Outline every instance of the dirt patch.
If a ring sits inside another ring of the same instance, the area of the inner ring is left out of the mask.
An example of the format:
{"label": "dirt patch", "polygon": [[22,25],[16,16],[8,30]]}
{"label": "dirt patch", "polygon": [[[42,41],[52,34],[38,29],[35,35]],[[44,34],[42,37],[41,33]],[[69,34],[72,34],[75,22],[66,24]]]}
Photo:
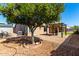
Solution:
{"label": "dirt patch", "polygon": [[74,35],[71,35],[68,37],[66,39],[56,50],[52,50],[51,53],[52,56],[79,56],[79,35],[72,34]]}
{"label": "dirt patch", "polygon": [[73,37],[69,40],[68,44],[73,45],[79,47],[79,35],[73,35]]}
{"label": "dirt patch", "polygon": [[[3,53],[1,54],[0,55],[6,55],[10,56],[11,55],[16,56],[14,55],[19,56],[42,56],[40,55],[45,56],[50,55],[50,53],[56,46],[57,45],[51,42],[45,41],[46,40],[42,41],[42,43],[38,45],[24,45],[24,47],[19,45],[20,44],[10,43],[1,43],[0,46],[0,53]],[[4,50],[6,51],[3,51]]]}

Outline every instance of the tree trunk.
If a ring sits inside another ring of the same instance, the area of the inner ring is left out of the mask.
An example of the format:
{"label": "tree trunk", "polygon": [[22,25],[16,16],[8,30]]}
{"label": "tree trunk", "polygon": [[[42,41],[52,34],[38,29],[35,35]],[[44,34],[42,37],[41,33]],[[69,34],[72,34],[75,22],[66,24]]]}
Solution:
{"label": "tree trunk", "polygon": [[28,30],[29,32],[28,27],[29,26],[26,26],[25,29],[25,35],[28,36]]}
{"label": "tree trunk", "polygon": [[46,34],[48,34],[48,24],[46,24]]}
{"label": "tree trunk", "polygon": [[34,37],[34,31],[31,31],[31,32],[32,44],[35,44]]}
{"label": "tree trunk", "polygon": [[67,26],[65,24],[65,35],[67,35]]}
{"label": "tree trunk", "polygon": [[61,36],[63,39],[63,27],[60,29],[62,29],[61,32]]}
{"label": "tree trunk", "polygon": [[48,29],[46,27],[46,36],[48,33]]}

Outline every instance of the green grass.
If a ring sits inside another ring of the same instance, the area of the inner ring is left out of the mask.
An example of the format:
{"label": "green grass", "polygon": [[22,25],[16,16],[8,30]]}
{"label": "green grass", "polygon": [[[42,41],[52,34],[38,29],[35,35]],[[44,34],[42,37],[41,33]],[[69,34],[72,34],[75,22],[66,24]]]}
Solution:
{"label": "green grass", "polygon": [[67,32],[67,35],[70,35],[74,33],[73,31],[69,31],[71,32]]}

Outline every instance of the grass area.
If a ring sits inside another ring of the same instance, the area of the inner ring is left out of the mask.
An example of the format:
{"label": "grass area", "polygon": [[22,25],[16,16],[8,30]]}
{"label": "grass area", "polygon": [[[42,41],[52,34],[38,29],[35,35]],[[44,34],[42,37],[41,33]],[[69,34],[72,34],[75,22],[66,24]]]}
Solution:
{"label": "grass area", "polygon": [[71,32],[67,32],[67,35],[69,35],[73,34],[73,31],[69,31]]}

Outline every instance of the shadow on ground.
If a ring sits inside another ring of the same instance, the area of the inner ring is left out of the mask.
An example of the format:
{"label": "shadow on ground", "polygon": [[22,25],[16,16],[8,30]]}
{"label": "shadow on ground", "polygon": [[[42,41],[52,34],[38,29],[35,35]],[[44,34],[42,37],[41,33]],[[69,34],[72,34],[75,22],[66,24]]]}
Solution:
{"label": "shadow on ground", "polygon": [[[26,44],[24,45],[31,44],[32,44],[32,41],[30,36],[22,36],[18,37],[14,37],[8,38],[4,41],[0,43],[11,43],[23,45]],[[35,38],[35,42],[40,42],[40,44],[42,40],[43,42],[43,40],[37,37],[33,37]]]}
{"label": "shadow on ground", "polygon": [[79,34],[73,34],[69,36],[68,36],[64,42],[55,50],[52,50],[51,52],[51,56],[79,56]]}
{"label": "shadow on ground", "polygon": [[[54,36],[54,34],[50,33],[52,34],[39,34],[41,35],[50,36]],[[57,36],[57,35],[56,34],[56,36]]]}

